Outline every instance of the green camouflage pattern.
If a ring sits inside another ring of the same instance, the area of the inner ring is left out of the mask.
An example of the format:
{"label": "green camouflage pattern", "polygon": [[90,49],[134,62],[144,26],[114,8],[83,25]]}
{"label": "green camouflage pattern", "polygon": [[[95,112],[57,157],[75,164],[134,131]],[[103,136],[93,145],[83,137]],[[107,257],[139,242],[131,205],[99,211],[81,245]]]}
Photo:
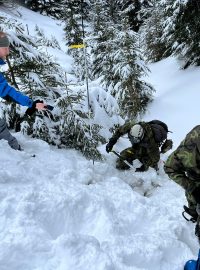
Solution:
{"label": "green camouflage pattern", "polygon": [[196,207],[196,202],[194,198],[191,194],[196,188],[196,187],[200,186],[200,124],[191,130],[186,136],[185,138],[178,147],[168,158],[165,164],[164,169],[170,178],[178,184],[185,189],[186,195],[190,209]]}
{"label": "green camouflage pattern", "polygon": [[[157,164],[160,158],[160,152],[158,144],[155,141],[152,130],[150,124],[149,124],[145,122],[141,122],[137,123],[139,124],[143,127],[144,131],[144,136],[141,142],[137,144],[132,145],[132,147],[130,147],[124,150],[120,153],[121,156],[130,163],[132,164],[133,160],[137,159],[145,166],[145,170],[148,170],[149,167],[156,168],[157,170]],[[118,128],[112,137],[112,139],[116,141],[122,136],[130,132],[130,130],[135,123],[133,122],[129,122]],[[118,159],[116,163],[116,167],[119,169],[126,170],[124,169],[129,169],[129,166],[124,163],[122,159]]]}
{"label": "green camouflage pattern", "polygon": [[122,136],[128,133],[129,131],[130,133],[130,131],[133,126],[133,125],[137,124],[133,121],[129,121],[131,122],[128,122],[118,128],[113,135],[111,139],[114,139],[116,141]]}

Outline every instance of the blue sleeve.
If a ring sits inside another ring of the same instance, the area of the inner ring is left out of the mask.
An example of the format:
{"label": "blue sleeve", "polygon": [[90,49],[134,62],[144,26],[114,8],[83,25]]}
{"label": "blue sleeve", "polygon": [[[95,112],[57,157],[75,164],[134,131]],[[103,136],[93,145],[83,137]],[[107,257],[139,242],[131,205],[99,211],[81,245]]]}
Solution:
{"label": "blue sleeve", "polygon": [[0,72],[0,97],[4,98],[5,96],[9,96],[17,103],[18,103],[23,106],[32,107],[33,101],[28,97],[15,90],[15,88],[11,87],[7,82],[3,75]]}

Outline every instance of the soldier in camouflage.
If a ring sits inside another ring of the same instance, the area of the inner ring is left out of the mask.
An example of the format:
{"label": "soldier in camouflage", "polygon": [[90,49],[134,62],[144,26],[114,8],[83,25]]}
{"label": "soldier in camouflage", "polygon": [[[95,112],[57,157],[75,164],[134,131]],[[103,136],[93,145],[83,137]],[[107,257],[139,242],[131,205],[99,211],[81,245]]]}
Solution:
{"label": "soldier in camouflage", "polygon": [[[124,150],[119,155],[123,158],[118,158],[116,162],[116,168],[123,170],[129,169],[129,166],[122,160],[126,160],[132,164],[133,160],[138,159],[142,163],[141,167],[136,169],[136,172],[140,172],[147,171],[151,167],[157,170],[158,168],[158,162],[160,158],[160,149],[161,143],[155,140],[155,135],[153,131],[152,127],[149,122],[141,122],[137,123],[129,122],[118,128],[114,134],[110,139],[108,144],[106,146],[106,151],[111,152],[114,145],[121,136],[127,134],[132,146]],[[164,153],[169,150],[172,146],[172,141],[170,141],[170,146],[167,142],[163,148],[162,146],[161,152]],[[168,133],[166,131],[162,130],[161,131],[162,127],[159,127],[159,134],[163,135]],[[165,140],[167,135],[164,135]]]}
{"label": "soldier in camouflage", "polygon": [[185,194],[188,202],[188,207],[184,205],[184,210],[189,214],[196,220],[198,216],[197,211],[196,213],[197,204],[200,204],[200,124],[191,130],[186,136],[185,138],[178,147],[168,158],[165,164],[164,169],[170,178],[178,184],[185,190]]}

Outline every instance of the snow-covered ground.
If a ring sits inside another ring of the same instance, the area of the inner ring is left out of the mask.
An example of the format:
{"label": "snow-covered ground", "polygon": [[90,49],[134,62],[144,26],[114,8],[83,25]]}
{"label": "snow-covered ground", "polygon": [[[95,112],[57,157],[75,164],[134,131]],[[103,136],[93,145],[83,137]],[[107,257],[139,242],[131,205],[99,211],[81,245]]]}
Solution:
{"label": "snow-covered ground", "polygon": [[192,128],[200,123],[199,118],[199,100],[200,96],[199,92],[200,78],[199,76],[200,72],[200,67],[191,67],[186,70],[183,70],[180,68],[181,64],[174,58],[168,58],[150,66],[151,72],[149,78],[149,80],[153,85],[156,89],[155,99],[151,106],[149,106],[148,112],[145,117],[145,119],[151,119],[158,118],[164,121],[168,124],[169,128],[172,132],[171,136],[174,142],[174,146],[178,146],[180,142],[185,136]]}
{"label": "snow-covered ground", "polygon": [[[198,244],[194,234],[194,224],[187,223],[181,216],[182,207],[186,202],[183,190],[173,182],[169,180],[162,170],[162,160],[167,159],[167,154],[162,156],[159,176],[151,169],[144,173],[136,173],[132,171],[121,172],[115,169],[115,155],[105,153],[105,145],[100,148],[107,162],[96,162],[88,161],[79,152],[72,150],[60,150],[40,140],[30,138],[19,133],[14,133],[25,151],[21,152],[12,150],[5,141],[0,141],[0,162],[1,166],[0,175],[0,270],[169,270],[182,270],[186,260],[197,257],[198,249]],[[155,100],[151,105],[144,119],[159,119],[165,121],[173,132],[170,136],[174,141],[175,148],[190,129],[199,122],[198,105],[200,95],[197,89],[199,82],[199,68],[191,68],[185,71],[179,69],[177,60],[169,58],[150,66],[152,72],[148,80],[157,88]],[[52,34],[56,33],[58,38],[63,34],[58,24],[53,30],[53,20],[23,9],[21,13],[23,18],[32,26],[40,21],[45,30]],[[117,150],[123,149],[128,143],[127,139],[120,139],[116,146]]]}

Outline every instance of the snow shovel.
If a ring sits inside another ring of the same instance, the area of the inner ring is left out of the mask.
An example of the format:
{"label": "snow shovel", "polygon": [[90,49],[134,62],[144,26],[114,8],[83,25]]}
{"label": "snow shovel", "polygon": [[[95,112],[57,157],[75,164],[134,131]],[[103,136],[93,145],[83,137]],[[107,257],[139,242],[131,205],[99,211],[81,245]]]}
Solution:
{"label": "snow shovel", "polygon": [[200,270],[200,251],[199,249],[198,259],[196,260],[191,260],[187,261],[184,267],[184,270]]}
{"label": "snow shovel", "polygon": [[[110,151],[113,153],[118,157],[126,164],[132,169],[135,171],[136,171],[136,167],[135,169],[134,166],[122,157],[120,154],[113,150]],[[154,169],[156,170],[156,174],[159,175],[159,173],[158,169]]]}
{"label": "snow shovel", "polygon": [[135,169],[133,165],[123,158],[120,154],[113,150],[110,151],[113,153],[119,158],[126,164],[135,171]]}

